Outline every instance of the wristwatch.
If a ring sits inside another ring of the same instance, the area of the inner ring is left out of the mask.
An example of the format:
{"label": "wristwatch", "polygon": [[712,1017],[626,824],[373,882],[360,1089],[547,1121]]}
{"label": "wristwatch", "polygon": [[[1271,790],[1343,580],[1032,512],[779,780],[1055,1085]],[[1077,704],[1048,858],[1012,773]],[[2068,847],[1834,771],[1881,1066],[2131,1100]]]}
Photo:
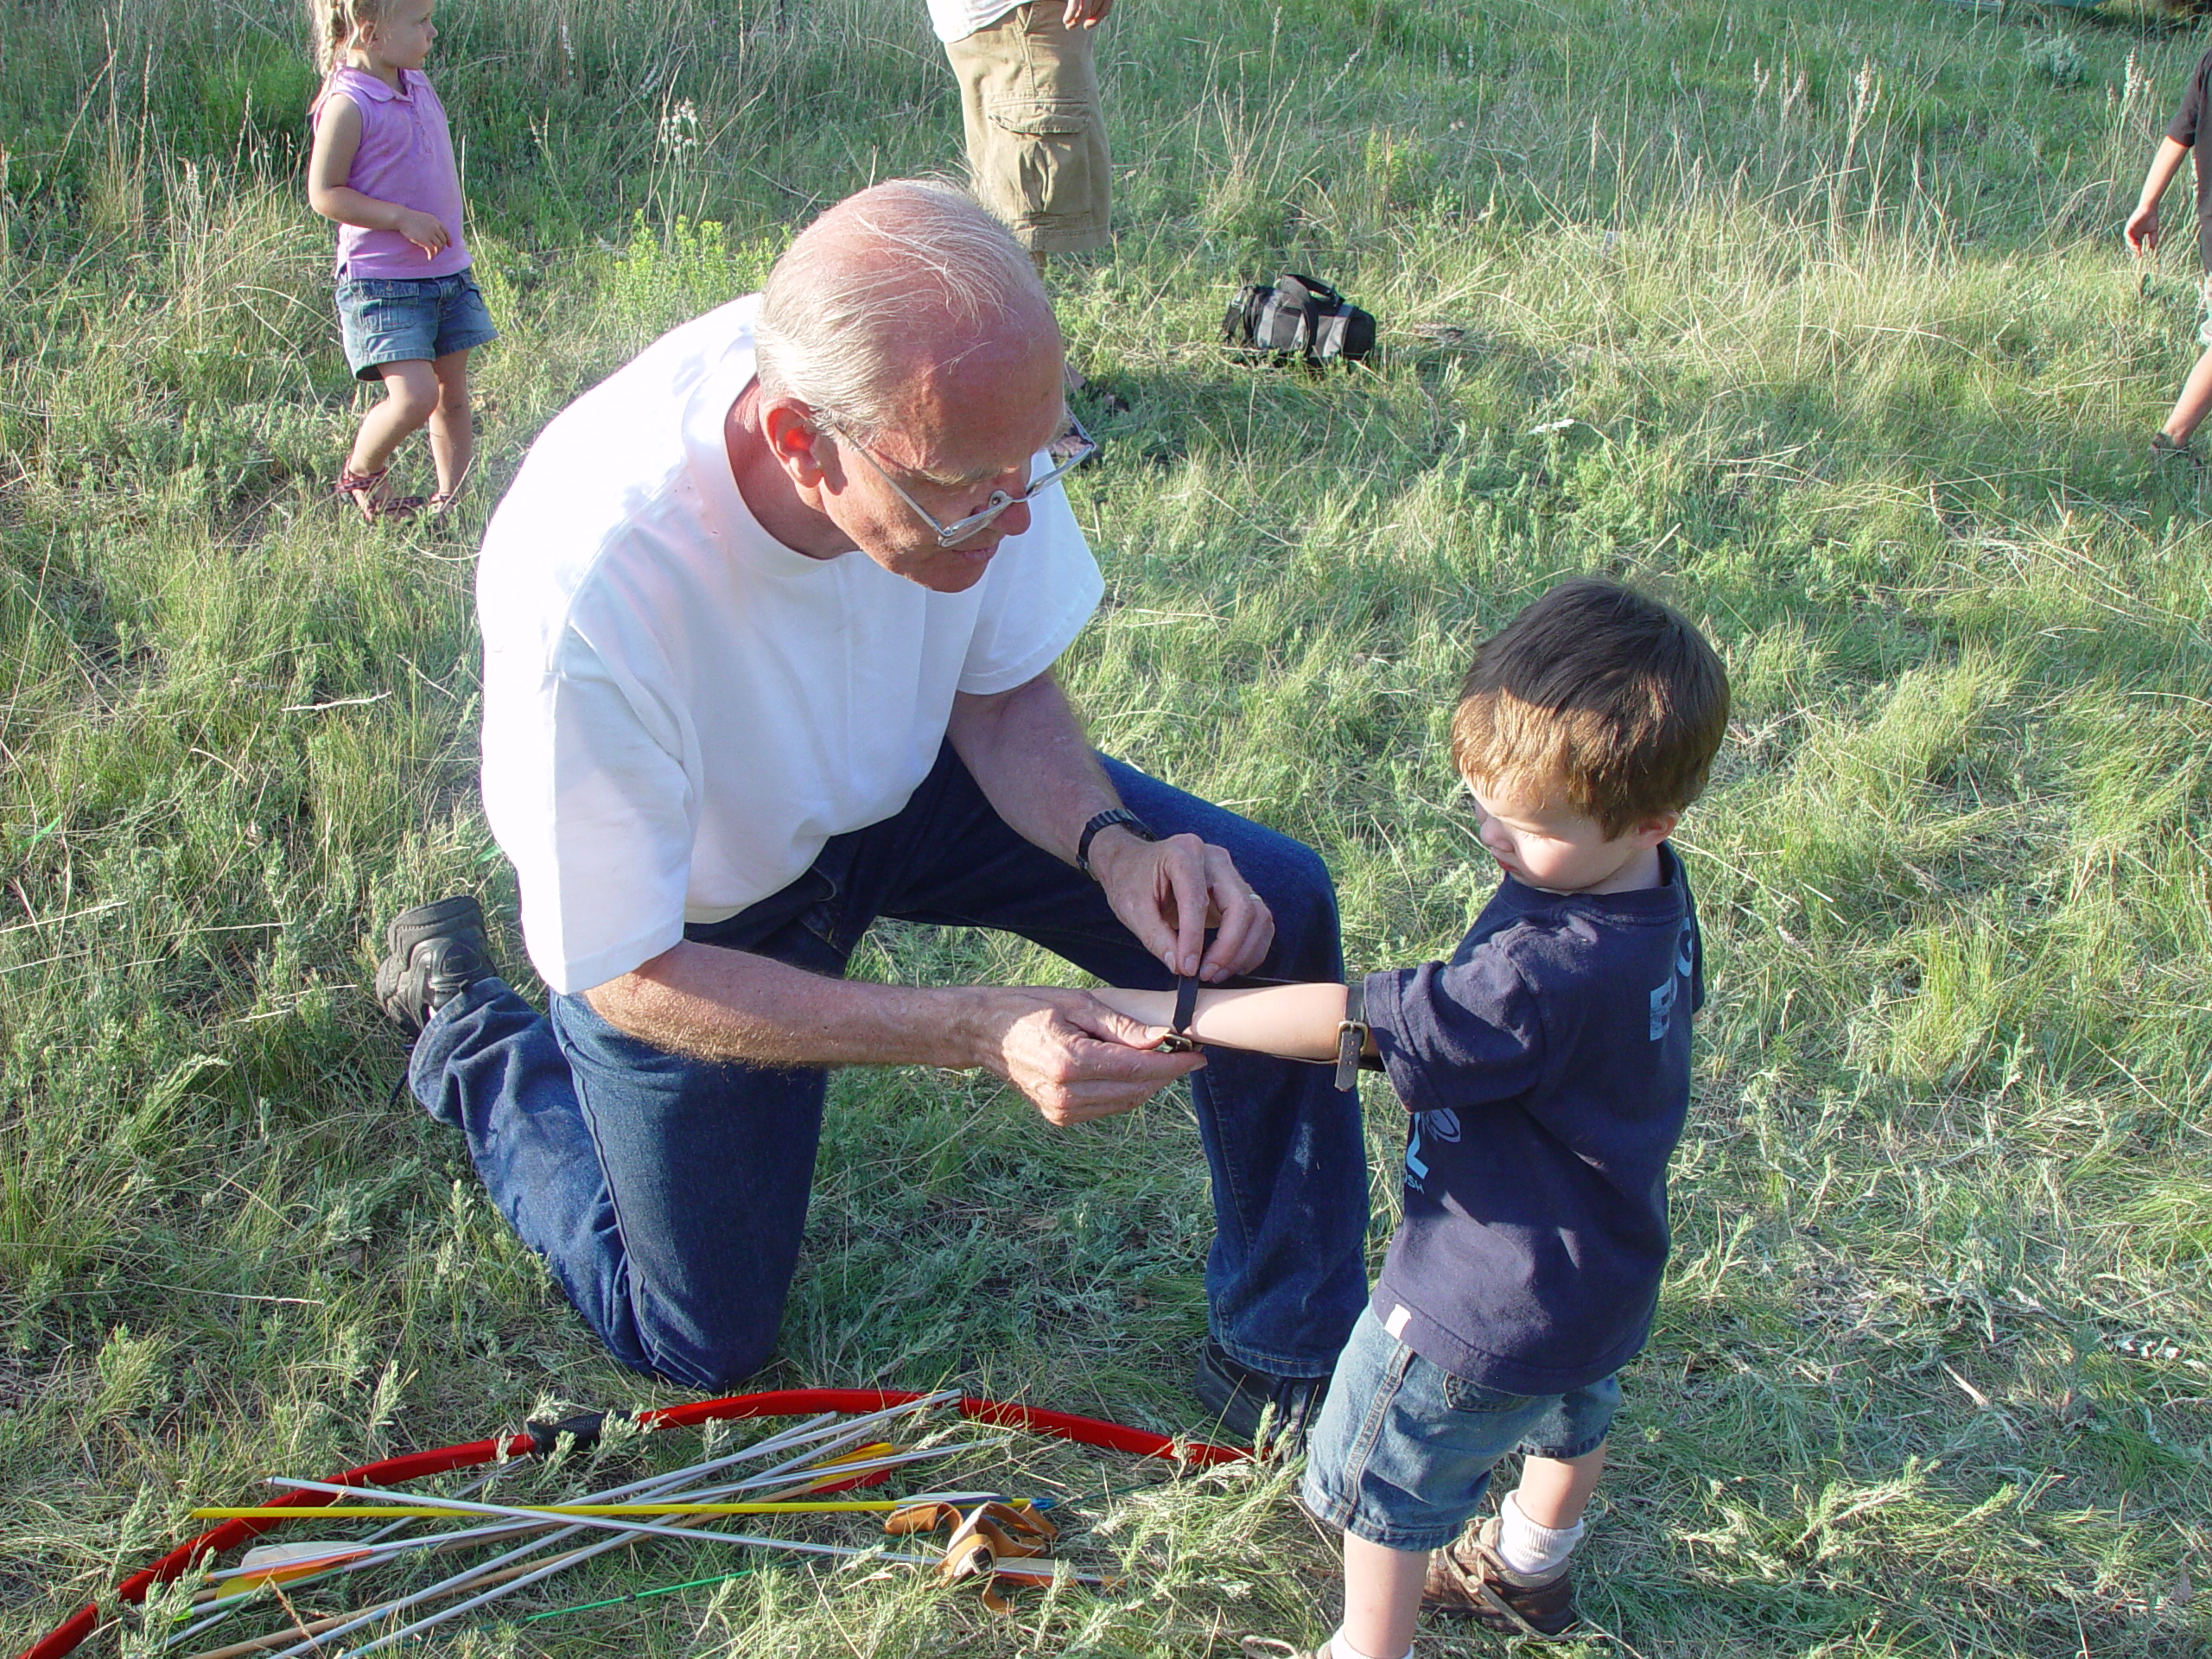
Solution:
{"label": "wristwatch", "polygon": [[1141,842],[1155,842],[1160,838],[1133,812],[1125,807],[1119,806],[1099,812],[1088,821],[1080,834],[1075,863],[1081,873],[1095,881],[1098,879],[1091,868],[1088,856],[1092,842],[1097,833],[1109,826],[1121,825]]}

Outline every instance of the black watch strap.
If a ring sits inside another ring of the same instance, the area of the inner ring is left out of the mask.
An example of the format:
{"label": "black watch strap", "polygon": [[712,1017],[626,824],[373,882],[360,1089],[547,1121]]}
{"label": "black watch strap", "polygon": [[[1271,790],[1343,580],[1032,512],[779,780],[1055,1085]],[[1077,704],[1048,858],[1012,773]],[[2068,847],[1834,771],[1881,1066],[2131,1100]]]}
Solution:
{"label": "black watch strap", "polygon": [[1125,807],[1117,806],[1100,812],[1090,818],[1081,831],[1077,848],[1076,864],[1080,872],[1088,878],[1096,880],[1089,861],[1089,852],[1095,836],[1103,830],[1116,825],[1122,826],[1139,840],[1150,842],[1158,841],[1160,837],[1133,812]]}

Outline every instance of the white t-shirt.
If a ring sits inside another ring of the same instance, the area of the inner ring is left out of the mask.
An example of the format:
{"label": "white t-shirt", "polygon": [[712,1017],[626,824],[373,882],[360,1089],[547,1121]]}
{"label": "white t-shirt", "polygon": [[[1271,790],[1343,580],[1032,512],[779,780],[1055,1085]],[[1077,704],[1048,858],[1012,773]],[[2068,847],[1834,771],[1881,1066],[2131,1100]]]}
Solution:
{"label": "white t-shirt", "polygon": [[1103,582],[1061,489],[1038,497],[1028,531],[1004,540],[982,580],[963,594],[938,594],[885,570],[862,552],[816,560],[775,542],[751,516],[732,476],[723,439],[725,414],[753,376],[752,296],[675,329],[562,413],[537,440],[487,528],[478,573],[478,613],[485,649],[482,788],[490,827],[519,874],[524,933],[531,960],[554,990],[575,994],[626,973],[679,942],[685,922],[719,920],[785,887],[807,869],[827,838],[893,816],[935,764],[957,691],[988,696],[1016,688],[1047,669],[1092,614]]}
{"label": "white t-shirt", "polygon": [[948,43],[957,41],[995,22],[1016,8],[1022,0],[927,0],[932,27],[940,41]]}

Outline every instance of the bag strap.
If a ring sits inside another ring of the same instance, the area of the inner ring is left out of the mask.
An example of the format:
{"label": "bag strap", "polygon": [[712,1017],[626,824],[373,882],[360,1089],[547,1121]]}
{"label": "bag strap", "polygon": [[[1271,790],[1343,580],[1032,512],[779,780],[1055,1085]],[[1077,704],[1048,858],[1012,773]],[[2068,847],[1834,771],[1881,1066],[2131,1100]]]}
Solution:
{"label": "bag strap", "polygon": [[1253,284],[1242,287],[1227,308],[1222,328],[1222,338],[1224,343],[1246,346],[1253,345],[1258,312],[1271,290],[1262,286]]}
{"label": "bag strap", "polygon": [[1325,305],[1318,296],[1309,292],[1303,306],[1301,330],[1304,356],[1309,364],[1319,364],[1322,321],[1335,308]]}
{"label": "bag strap", "polygon": [[1300,285],[1310,296],[1318,296],[1329,307],[1341,306],[1344,302],[1341,293],[1326,283],[1306,275],[1293,273],[1284,278],[1279,279],[1279,286],[1284,282],[1294,282]]}
{"label": "bag strap", "polygon": [[1319,364],[1322,323],[1325,317],[1343,307],[1342,296],[1328,283],[1301,274],[1293,273],[1278,279],[1278,294],[1294,285],[1302,293],[1300,337],[1297,343],[1308,364]]}

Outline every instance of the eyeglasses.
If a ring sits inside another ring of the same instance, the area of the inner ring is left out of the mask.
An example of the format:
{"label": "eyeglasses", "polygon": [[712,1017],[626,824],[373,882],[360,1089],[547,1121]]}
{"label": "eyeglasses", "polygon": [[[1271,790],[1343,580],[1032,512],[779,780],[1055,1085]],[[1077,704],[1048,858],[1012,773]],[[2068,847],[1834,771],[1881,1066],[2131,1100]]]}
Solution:
{"label": "eyeglasses", "polygon": [[1032,499],[1098,453],[1099,445],[1072,416],[1066,429],[1046,447],[1046,453],[1052,463],[1044,475],[1033,479],[1019,495],[995,489],[981,510],[949,524],[943,523],[909,494],[868,449],[835,423],[824,419],[819,423],[859,454],[934,533],[939,548],[950,549],[992,522],[1009,506]]}

